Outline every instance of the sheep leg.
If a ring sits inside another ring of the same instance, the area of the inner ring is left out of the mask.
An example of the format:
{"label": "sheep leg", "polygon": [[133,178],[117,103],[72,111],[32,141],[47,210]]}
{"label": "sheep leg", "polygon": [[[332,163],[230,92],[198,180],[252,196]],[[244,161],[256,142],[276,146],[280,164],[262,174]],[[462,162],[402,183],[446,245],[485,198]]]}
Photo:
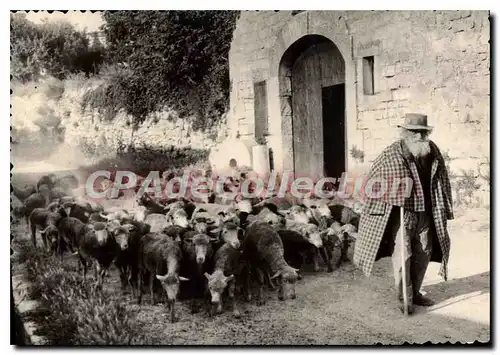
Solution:
{"label": "sheep leg", "polygon": [[251,271],[249,267],[244,267],[247,269],[243,271],[244,285],[246,297],[246,301],[248,302],[251,302],[252,298],[251,289]]}
{"label": "sheep leg", "polygon": [[138,296],[137,303],[140,304],[141,304],[142,300],[143,285],[142,284],[143,278],[143,274],[142,270],[139,270],[137,277],[138,276],[137,286],[138,288]]}
{"label": "sheep leg", "polygon": [[168,303],[170,311],[170,322],[173,323],[174,323],[176,319],[175,318],[175,300],[173,300],[169,302]]}
{"label": "sheep leg", "polygon": [[151,298],[151,304],[154,305],[155,305],[154,285],[155,278],[155,275],[152,271],[150,274],[149,282]]}
{"label": "sheep leg", "polygon": [[315,272],[317,272],[320,270],[319,263],[319,252],[318,248],[314,247],[312,251],[313,267]]}
{"label": "sheep leg", "polygon": [[235,290],[235,286],[236,282],[234,278],[229,284],[228,287],[228,296],[231,302],[231,304],[233,315],[234,317],[238,318],[240,317],[240,313],[236,306]]}
{"label": "sheep leg", "polygon": [[349,261],[348,255],[349,241],[349,237],[347,233],[344,233],[343,240],[342,240],[341,259],[343,261]]}
{"label": "sheep leg", "polygon": [[128,271],[126,266],[121,266],[119,267],[120,279],[121,283],[122,293],[126,293],[125,292],[127,288],[128,284],[127,270]]}
{"label": "sheep leg", "polygon": [[84,281],[86,280],[87,268],[88,270],[86,261],[80,254],[80,261],[79,266],[81,262],[82,266],[83,266],[83,279]]}
{"label": "sheep leg", "polygon": [[129,285],[131,286],[132,290],[133,297],[136,297],[137,285],[138,272],[136,267],[132,266],[130,269],[128,279]]}
{"label": "sheep leg", "polygon": [[257,275],[257,280],[259,285],[258,289],[257,300],[257,305],[262,305],[265,303],[263,299],[263,291],[264,279],[264,275],[263,271],[259,268],[255,268]]}
{"label": "sheep leg", "polygon": [[276,287],[274,283],[271,279],[271,274],[270,276],[269,270],[265,270],[264,274],[266,278],[269,288],[274,291],[275,289],[276,291]]}
{"label": "sheep leg", "polygon": [[327,266],[327,270],[328,272],[332,272],[333,270],[333,268],[330,262],[330,259],[328,255],[327,249],[325,246],[321,246],[323,247],[319,248],[319,253],[323,261]]}
{"label": "sheep leg", "polygon": [[37,245],[36,240],[36,225],[33,223],[28,223],[30,231],[31,231],[31,237],[32,243],[35,249],[36,249]]}
{"label": "sheep leg", "polygon": [[95,268],[95,278],[96,280],[95,285],[95,289],[98,290],[101,283],[102,273],[101,265],[98,263],[96,263]]}
{"label": "sheep leg", "polygon": [[[61,264],[63,261],[63,251],[62,249],[63,237],[60,235],[59,234],[57,246],[57,251],[60,257]],[[79,266],[78,272],[80,272],[80,263],[78,263],[78,268]]]}

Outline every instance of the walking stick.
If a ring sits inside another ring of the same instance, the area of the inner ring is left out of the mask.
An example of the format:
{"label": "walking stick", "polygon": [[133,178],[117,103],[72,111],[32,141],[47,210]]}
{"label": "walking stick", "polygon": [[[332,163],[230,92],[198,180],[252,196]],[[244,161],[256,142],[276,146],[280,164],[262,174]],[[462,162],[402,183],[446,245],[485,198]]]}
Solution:
{"label": "walking stick", "polygon": [[406,316],[408,316],[408,300],[406,280],[406,275],[405,240],[405,236],[404,213],[404,208],[400,206],[400,216],[401,224],[400,222],[401,244],[401,251],[402,275],[401,273],[402,279],[403,296],[404,314]]}

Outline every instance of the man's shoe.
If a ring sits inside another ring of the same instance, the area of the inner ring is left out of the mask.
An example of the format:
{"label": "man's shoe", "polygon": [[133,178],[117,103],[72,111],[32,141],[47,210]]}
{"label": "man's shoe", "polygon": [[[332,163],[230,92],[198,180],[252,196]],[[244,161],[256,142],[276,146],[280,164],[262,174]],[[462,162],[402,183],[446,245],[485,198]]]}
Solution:
{"label": "man's shoe", "polygon": [[430,299],[424,296],[420,293],[419,293],[413,297],[413,303],[417,305],[426,307],[433,306],[435,303]]}

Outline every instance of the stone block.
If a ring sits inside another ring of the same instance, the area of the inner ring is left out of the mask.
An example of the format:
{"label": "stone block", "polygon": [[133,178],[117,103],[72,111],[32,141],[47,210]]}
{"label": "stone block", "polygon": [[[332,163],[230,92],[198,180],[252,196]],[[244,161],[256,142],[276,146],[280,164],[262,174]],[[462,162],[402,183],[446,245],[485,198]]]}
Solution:
{"label": "stone block", "polygon": [[396,65],[387,65],[389,66],[385,66],[382,72],[383,76],[389,78],[394,77],[396,72]]}
{"label": "stone block", "polygon": [[387,90],[376,94],[377,99],[381,102],[387,102],[393,100],[392,95],[390,90]]}
{"label": "stone block", "polygon": [[397,78],[393,76],[394,77],[389,77],[387,81],[387,85],[388,89],[393,90],[393,89],[397,89],[399,86]]}

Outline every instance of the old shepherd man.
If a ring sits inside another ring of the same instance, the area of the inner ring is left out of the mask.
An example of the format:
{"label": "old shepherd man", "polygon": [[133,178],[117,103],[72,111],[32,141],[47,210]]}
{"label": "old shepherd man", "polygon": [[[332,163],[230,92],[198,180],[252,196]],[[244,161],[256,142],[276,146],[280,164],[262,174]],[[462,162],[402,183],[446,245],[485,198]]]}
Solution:
{"label": "old shepherd man", "polygon": [[366,178],[387,181],[389,185],[396,179],[412,179],[412,189],[409,195],[386,193],[378,198],[368,196],[359,224],[358,236],[355,247],[353,262],[363,271],[366,276],[370,276],[375,260],[392,255],[393,267],[397,302],[400,310],[404,313],[401,268],[401,258],[400,207],[404,208],[406,271],[406,279],[408,303],[408,314],[413,313],[413,305],[431,306],[434,302],[421,294],[420,290],[429,262],[433,261],[441,263],[439,274],[447,281],[447,267],[450,249],[450,240],[447,228],[447,220],[453,219],[452,197],[449,177],[442,154],[434,142],[428,139],[433,127],[427,125],[427,115],[410,113],[405,115],[405,123],[397,126],[401,129],[401,139],[388,146],[375,160]]}

